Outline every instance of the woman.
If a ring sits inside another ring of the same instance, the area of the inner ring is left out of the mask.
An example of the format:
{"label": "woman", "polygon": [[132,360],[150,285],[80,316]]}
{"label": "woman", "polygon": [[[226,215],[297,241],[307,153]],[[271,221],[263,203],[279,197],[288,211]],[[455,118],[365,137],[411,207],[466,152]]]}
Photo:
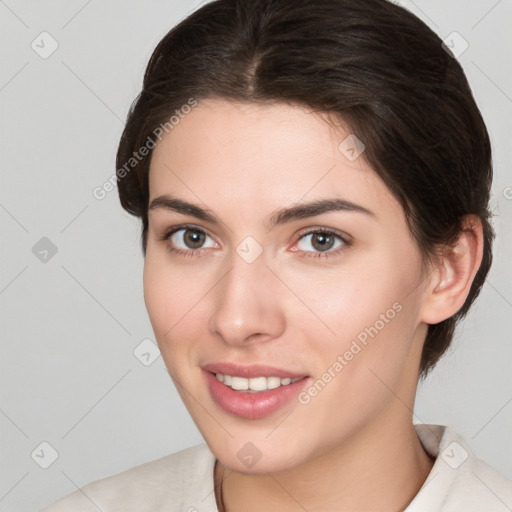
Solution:
{"label": "woman", "polygon": [[475,456],[455,431],[439,425],[412,425],[412,413],[418,380],[429,372],[450,345],[456,325],[477,298],[491,265],[493,232],[488,206],[492,174],[490,145],[487,131],[460,65],[440,39],[408,11],[384,0],[323,0],[318,2],[274,0],[219,0],[204,5],[167,34],[154,51],[145,74],[143,89],[130,112],[117,154],[117,178],[122,207],[142,220],[145,301],[158,344],[170,375],[206,443],[86,486],[45,510],[224,511],[498,511],[512,508],[512,484]]}

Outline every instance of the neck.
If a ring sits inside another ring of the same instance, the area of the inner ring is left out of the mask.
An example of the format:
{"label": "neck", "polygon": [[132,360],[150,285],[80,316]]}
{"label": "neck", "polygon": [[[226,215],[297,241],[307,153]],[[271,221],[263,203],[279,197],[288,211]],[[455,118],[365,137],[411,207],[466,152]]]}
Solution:
{"label": "neck", "polygon": [[216,466],[215,474],[218,492],[217,500],[220,512],[254,512],[263,510],[285,512],[338,510],[356,512],[362,511],[389,512],[404,510],[418,492],[432,468],[434,461],[423,449],[411,421],[402,422],[398,429],[396,419],[387,423],[367,427],[353,436],[350,441],[301,465],[288,470],[264,475],[249,475],[228,470],[219,461]]}

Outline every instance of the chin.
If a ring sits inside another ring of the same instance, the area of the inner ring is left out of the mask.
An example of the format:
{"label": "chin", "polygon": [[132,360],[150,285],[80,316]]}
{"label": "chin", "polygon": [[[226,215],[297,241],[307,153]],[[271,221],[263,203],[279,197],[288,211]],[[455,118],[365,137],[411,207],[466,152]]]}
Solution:
{"label": "chin", "polygon": [[268,434],[268,428],[263,435],[255,436],[246,435],[235,438],[230,437],[221,441],[217,440],[212,442],[205,437],[208,445],[218,460],[229,470],[249,475],[266,475],[270,473],[276,473],[292,469],[303,462],[304,451],[291,442],[289,446],[284,446],[281,439],[270,440],[265,438]]}

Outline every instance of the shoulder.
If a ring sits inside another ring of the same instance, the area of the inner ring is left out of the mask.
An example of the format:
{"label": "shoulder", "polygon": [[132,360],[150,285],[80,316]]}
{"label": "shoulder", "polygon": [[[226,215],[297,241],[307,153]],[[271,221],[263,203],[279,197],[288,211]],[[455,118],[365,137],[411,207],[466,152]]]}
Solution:
{"label": "shoulder", "polygon": [[448,427],[436,425],[416,425],[416,431],[426,451],[436,459],[432,470],[419,493],[407,509],[407,512],[421,512],[429,510],[438,510],[444,512],[458,512],[462,510],[466,512],[503,512],[512,510],[512,483],[487,463],[477,458],[461,436]]}
{"label": "shoulder", "polygon": [[512,482],[508,480],[501,474],[485,462],[470,455],[466,463],[464,463],[465,467],[461,466],[461,470],[458,478],[454,479],[452,490],[446,501],[446,507],[449,511],[454,510],[479,511],[484,510],[487,512],[503,512],[512,510]]}
{"label": "shoulder", "polygon": [[46,508],[41,512],[96,512],[100,510],[104,512],[155,511],[194,510],[209,510],[204,503],[214,501],[213,484],[213,470],[215,458],[206,444],[201,444],[135,467],[121,473],[90,483]]}

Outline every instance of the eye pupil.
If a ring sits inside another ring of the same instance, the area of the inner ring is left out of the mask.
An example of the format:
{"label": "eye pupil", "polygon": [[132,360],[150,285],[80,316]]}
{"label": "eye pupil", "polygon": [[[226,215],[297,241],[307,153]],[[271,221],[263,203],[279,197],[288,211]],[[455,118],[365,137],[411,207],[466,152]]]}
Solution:
{"label": "eye pupil", "polygon": [[184,236],[184,240],[187,245],[191,248],[200,248],[204,242],[205,234],[201,232],[189,229],[186,229]]}
{"label": "eye pupil", "polygon": [[323,233],[317,233],[313,235],[312,245],[318,250],[323,251],[328,250],[333,247],[334,241],[334,237]]}

